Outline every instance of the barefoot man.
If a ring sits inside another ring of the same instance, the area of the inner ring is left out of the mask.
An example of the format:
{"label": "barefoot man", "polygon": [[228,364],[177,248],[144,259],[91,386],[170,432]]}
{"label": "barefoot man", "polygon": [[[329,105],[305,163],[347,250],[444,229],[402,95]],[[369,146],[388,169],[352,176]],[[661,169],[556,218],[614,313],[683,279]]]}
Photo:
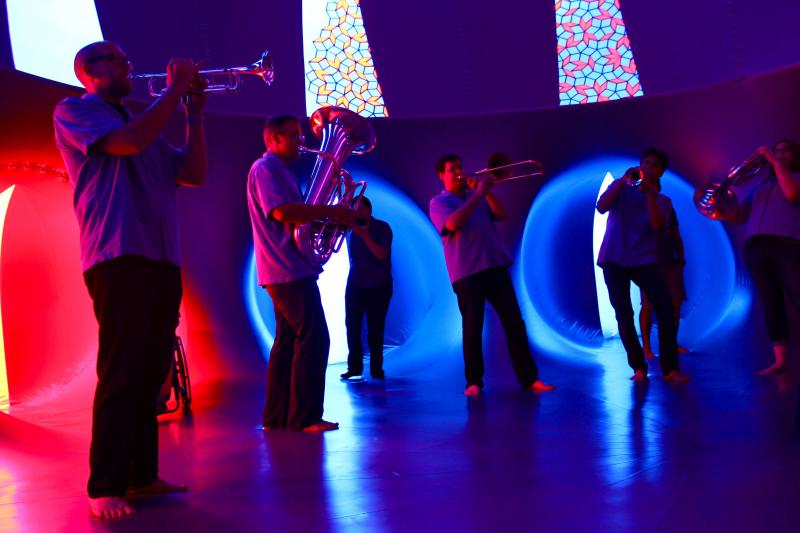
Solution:
{"label": "barefoot man", "polygon": [[[83,47],[74,58],[75,73],[88,92],[81,97],[64,98],[54,111],[55,136],[74,190],[74,207],[80,229],[81,260],[85,280],[99,325],[98,381],[94,397],[88,490],[91,512],[102,520],[122,517],[135,512],[125,498],[186,490],[185,486],[168,483],[158,477],[158,429],[156,413],[159,390],[169,369],[182,292],[177,231],[176,185],[200,185],[206,176],[206,153],[201,114],[207,98],[202,93],[204,82],[197,77],[198,66],[189,59],[172,59],[167,67],[167,91],[143,112],[134,117],[121,103],[131,91],[131,64],[122,49],[113,42],[101,41]],[[185,94],[195,91],[183,105],[186,118],[186,149],[174,149],[160,135]]]}

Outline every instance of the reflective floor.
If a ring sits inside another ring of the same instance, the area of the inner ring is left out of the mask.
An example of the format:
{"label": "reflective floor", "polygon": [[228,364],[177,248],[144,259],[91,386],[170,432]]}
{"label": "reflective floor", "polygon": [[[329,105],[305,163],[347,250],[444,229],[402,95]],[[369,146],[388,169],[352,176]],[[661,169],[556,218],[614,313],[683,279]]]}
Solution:
{"label": "reflective floor", "polygon": [[326,400],[326,418],[341,422],[341,430],[318,435],[258,431],[263,392],[259,381],[196,388],[195,416],[166,419],[161,426],[162,477],[191,484],[190,493],[138,502],[136,516],[105,524],[89,517],[86,499],[88,409],[58,413],[58,407],[19,409],[19,419],[0,414],[0,531],[405,531],[797,531],[800,526],[800,432],[798,428],[798,379],[796,373],[778,378],[757,378],[749,367],[730,366],[730,353],[691,353],[682,357],[683,368],[694,377],[688,385],[675,387],[663,383],[653,365],[650,383],[633,385],[618,346],[612,346],[585,365],[540,355],[541,377],[559,386],[556,392],[536,395],[517,389],[505,354],[488,354],[486,394],[474,399],[464,398],[459,354],[456,350],[427,373],[347,384],[337,380],[342,367],[330,367]]}

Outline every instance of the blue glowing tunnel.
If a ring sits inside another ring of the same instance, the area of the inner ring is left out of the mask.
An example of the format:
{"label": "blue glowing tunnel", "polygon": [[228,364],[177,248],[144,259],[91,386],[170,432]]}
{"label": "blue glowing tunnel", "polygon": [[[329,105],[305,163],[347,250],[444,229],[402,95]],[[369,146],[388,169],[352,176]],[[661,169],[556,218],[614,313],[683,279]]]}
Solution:
{"label": "blue glowing tunnel", "polygon": [[[622,157],[607,157],[582,164],[555,177],[538,195],[527,218],[516,268],[518,288],[531,338],[538,347],[557,354],[577,355],[593,351],[607,342],[602,322],[614,321],[613,308],[602,298],[605,288],[601,279],[597,282],[593,249],[593,229],[603,230],[594,208],[601,186],[611,178],[621,176],[627,168],[638,165],[638,161]],[[750,305],[750,289],[737,283],[737,268],[731,244],[721,223],[712,221],[700,215],[693,206],[693,188],[676,174],[667,171],[662,179],[663,192],[671,198],[678,217],[686,255],[685,283],[688,300],[683,304],[679,338],[681,344],[695,349],[724,328],[739,324]],[[632,290],[638,298],[638,289]]]}
{"label": "blue glowing tunnel", "polygon": [[[385,335],[385,369],[392,375],[401,375],[425,369],[460,342],[460,318],[455,297],[448,279],[441,242],[427,215],[403,193],[378,177],[354,170],[353,179],[368,181],[366,195],[372,200],[374,216],[389,223],[393,231],[392,267],[394,280],[394,292],[387,319]],[[331,337],[330,364],[346,361],[347,353],[344,320],[344,290],[349,269],[345,245],[327,264],[319,283]],[[248,311],[252,324],[262,342],[262,353],[266,359],[273,341],[275,324],[273,307],[267,291],[257,285],[254,258],[251,253],[244,279],[244,288]]]}

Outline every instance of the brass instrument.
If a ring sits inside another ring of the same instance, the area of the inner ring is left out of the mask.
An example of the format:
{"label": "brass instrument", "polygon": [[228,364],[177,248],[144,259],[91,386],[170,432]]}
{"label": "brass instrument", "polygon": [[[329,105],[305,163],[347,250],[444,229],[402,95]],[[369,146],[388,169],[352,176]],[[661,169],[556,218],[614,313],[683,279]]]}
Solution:
{"label": "brass instrument", "polygon": [[[231,67],[199,71],[198,75],[207,81],[209,85],[202,92],[216,94],[228,94],[237,92],[241,88],[241,75],[254,75],[259,77],[269,86],[274,82],[274,69],[269,51],[264,51],[260,59],[247,66],[237,67]],[[131,75],[130,79],[148,79],[148,91],[151,97],[158,97],[166,93],[166,87],[160,89],[155,85],[161,81],[166,82],[167,73],[159,74],[143,74]]]}
{"label": "brass instrument", "polygon": [[644,179],[644,173],[640,167],[632,167],[627,170],[623,176],[626,179],[626,183],[630,186],[636,188],[640,187]]}
{"label": "brass instrument", "polygon": [[543,166],[538,161],[532,160],[525,160],[517,162],[511,162],[510,158],[506,155],[501,153],[493,154],[493,159],[497,159],[501,163],[493,165],[490,163],[486,168],[470,173],[463,174],[461,179],[474,178],[478,178],[486,174],[492,174],[495,178],[495,183],[505,182],[520,179],[535,177],[540,177],[544,175]]}
{"label": "brass instrument", "polygon": [[[311,130],[316,137],[321,139],[321,145],[318,151],[301,146],[301,152],[315,154],[317,158],[314,165],[304,200],[306,204],[317,205],[343,205],[354,211],[365,191],[367,185],[365,181],[355,182],[349,172],[341,167],[351,154],[361,155],[374,149],[376,141],[374,130],[366,119],[347,109],[336,107],[323,107],[314,112],[310,119]],[[295,228],[294,239],[301,252],[316,265],[322,265],[336,252],[340,249],[348,229],[335,221],[325,219],[299,225]]]}
{"label": "brass instrument", "polygon": [[740,164],[731,168],[724,179],[720,182],[708,182],[701,185],[695,190],[694,197],[695,206],[701,214],[714,220],[728,220],[735,216],[740,206],[732,187],[742,185],[755,176],[764,172],[770,166],[767,160],[760,152],[755,152]]}

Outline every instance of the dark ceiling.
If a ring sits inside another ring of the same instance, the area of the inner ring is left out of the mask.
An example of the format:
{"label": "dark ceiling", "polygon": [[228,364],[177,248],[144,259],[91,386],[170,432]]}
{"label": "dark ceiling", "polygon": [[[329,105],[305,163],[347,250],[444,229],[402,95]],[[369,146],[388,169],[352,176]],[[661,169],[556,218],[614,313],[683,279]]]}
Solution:
{"label": "dark ceiling", "polygon": [[[474,0],[438,0],[431,2],[394,2],[361,0],[361,9],[376,68],[389,114],[395,118],[479,114],[547,108],[558,105],[554,0],[497,0],[491,3]],[[170,56],[186,56],[205,60],[207,67],[243,66],[257,59],[264,48],[271,50],[276,68],[276,84],[268,88],[254,78],[246,79],[241,95],[215,98],[210,108],[220,112],[264,115],[279,112],[305,114],[302,38],[302,3],[298,1],[214,0],[141,0],[133,2],[95,0],[105,37],[118,42],[134,61],[137,72],[162,72]],[[795,28],[800,16],[800,2],[793,0],[758,2],[751,0],[671,0],[663,3],[650,0],[620,0],[620,5],[646,97],[715,84],[800,63],[800,33]],[[1,43],[0,60],[12,67],[6,39]]]}

